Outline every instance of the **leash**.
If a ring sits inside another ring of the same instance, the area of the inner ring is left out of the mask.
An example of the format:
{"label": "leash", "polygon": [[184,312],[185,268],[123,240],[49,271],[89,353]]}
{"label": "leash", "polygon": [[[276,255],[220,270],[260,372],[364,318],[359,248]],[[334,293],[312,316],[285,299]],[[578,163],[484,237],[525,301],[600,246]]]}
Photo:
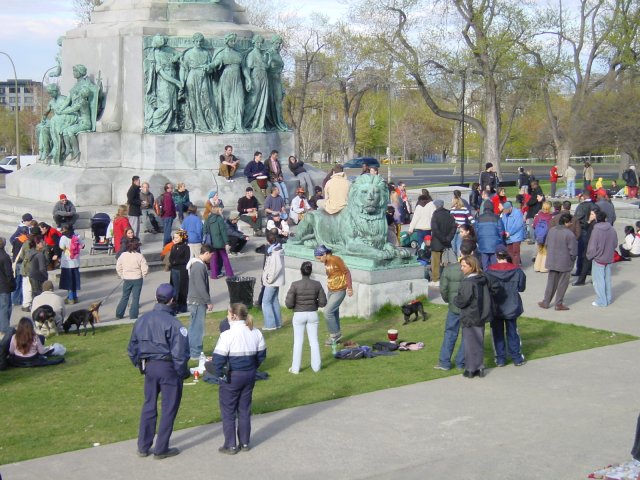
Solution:
{"label": "leash", "polygon": [[116,286],[107,296],[103,298],[100,303],[103,304],[107,303],[106,302],[109,298],[122,284],[124,280],[120,280],[120,281]]}

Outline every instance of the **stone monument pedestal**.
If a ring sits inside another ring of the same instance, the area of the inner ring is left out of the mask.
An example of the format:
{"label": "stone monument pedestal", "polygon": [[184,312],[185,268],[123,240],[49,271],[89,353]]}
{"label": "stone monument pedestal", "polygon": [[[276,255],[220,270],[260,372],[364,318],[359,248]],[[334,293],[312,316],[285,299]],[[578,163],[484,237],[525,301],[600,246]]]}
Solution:
{"label": "stone monument pedestal", "polygon": [[[339,255],[350,269],[354,294],[351,298],[347,296],[341,305],[340,310],[341,317],[352,316],[369,317],[386,304],[401,305],[421,295],[428,295],[428,283],[424,276],[424,267],[418,263],[413,258],[406,262],[402,261],[395,261],[385,265],[366,265],[370,260],[357,257]],[[305,260],[313,261],[313,272],[311,278],[321,282],[326,289],[327,280],[324,265],[315,259],[312,250],[299,246],[285,245],[285,273],[286,285],[280,289],[279,299],[282,305],[291,284],[301,278],[300,267]]]}

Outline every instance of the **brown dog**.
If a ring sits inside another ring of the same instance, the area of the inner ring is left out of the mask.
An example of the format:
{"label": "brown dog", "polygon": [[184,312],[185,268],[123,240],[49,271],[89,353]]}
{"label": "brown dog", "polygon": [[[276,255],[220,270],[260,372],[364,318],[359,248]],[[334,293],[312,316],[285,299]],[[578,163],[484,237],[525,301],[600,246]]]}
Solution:
{"label": "brown dog", "polygon": [[67,334],[73,324],[77,326],[77,335],[80,335],[80,327],[84,326],[85,331],[84,335],[86,336],[87,332],[87,324],[90,324],[92,328],[92,334],[95,335],[95,330],[94,323],[100,323],[99,309],[103,301],[98,301],[90,305],[89,309],[82,309],[70,313],[67,319],[63,324],[63,329]]}

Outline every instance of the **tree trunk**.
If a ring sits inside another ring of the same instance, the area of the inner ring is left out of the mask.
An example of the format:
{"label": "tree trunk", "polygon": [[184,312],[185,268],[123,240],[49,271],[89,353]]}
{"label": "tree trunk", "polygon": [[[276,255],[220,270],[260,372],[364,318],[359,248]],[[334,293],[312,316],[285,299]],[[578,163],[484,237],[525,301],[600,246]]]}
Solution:
{"label": "tree trunk", "polygon": [[460,163],[460,154],[461,156],[460,147],[461,149],[460,140],[461,136],[460,132],[461,130],[461,126],[460,122],[455,122],[453,130],[452,149],[452,153],[450,157],[450,162],[456,164]]}
{"label": "tree trunk", "polygon": [[557,146],[557,162],[558,170],[562,176],[567,168],[570,162],[570,158],[572,151],[572,149],[568,142],[564,142]]}
{"label": "tree trunk", "polygon": [[484,162],[491,162],[494,166],[499,178],[502,178],[500,163],[501,156],[500,147],[500,118],[497,95],[495,87],[491,82],[485,82],[492,84],[487,86],[486,90],[485,107],[486,134],[484,140]]}

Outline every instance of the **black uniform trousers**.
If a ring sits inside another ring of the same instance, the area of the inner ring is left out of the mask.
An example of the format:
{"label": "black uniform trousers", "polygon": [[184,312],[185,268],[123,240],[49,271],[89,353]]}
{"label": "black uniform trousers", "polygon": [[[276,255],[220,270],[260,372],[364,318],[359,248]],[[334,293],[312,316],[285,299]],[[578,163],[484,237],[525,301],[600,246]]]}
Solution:
{"label": "black uniform trousers", "polygon": [[224,439],[224,448],[233,448],[237,446],[236,441],[236,437],[241,445],[250,443],[251,421],[251,412],[252,394],[255,383],[256,369],[245,371],[232,371],[230,375],[231,383],[220,383],[219,392],[219,404],[222,418]]}
{"label": "black uniform trousers", "polygon": [[172,433],[175,419],[181,402],[183,382],[175,370],[172,361],[149,361],[146,365],[144,389],[145,400],[141,412],[138,440],[138,451],[143,452],[149,452],[156,432],[158,395],[162,393],[162,415],[158,427],[158,433],[155,445],[154,454],[161,454],[167,451],[169,447],[169,440]]}

